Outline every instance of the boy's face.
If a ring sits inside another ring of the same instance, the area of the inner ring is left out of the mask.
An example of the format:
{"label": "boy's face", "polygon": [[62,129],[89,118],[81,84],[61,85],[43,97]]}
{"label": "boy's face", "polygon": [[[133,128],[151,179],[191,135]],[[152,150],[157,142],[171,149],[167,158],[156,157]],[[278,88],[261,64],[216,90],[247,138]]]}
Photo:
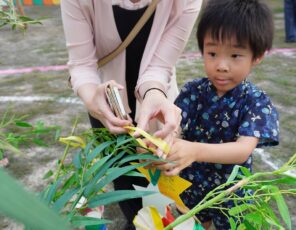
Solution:
{"label": "boy's face", "polygon": [[205,71],[209,79],[215,87],[217,91],[218,96],[222,96],[228,91],[234,88],[238,85],[247,77],[251,70],[253,66],[257,64],[261,61],[263,57],[258,58],[253,61],[253,55],[251,50],[248,44],[239,45],[234,36],[231,40],[226,38],[224,42],[218,41],[213,39],[209,32],[205,37],[204,42],[204,54],[203,52],[204,59]]}

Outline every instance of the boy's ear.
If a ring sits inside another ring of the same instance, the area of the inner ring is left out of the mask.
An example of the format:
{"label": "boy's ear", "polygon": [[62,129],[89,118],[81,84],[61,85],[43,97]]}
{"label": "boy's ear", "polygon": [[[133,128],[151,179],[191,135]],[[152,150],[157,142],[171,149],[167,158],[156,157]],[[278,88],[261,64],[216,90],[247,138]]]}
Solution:
{"label": "boy's ear", "polygon": [[253,64],[254,66],[260,64],[264,57],[264,54],[262,55],[261,56],[256,58],[253,60]]}

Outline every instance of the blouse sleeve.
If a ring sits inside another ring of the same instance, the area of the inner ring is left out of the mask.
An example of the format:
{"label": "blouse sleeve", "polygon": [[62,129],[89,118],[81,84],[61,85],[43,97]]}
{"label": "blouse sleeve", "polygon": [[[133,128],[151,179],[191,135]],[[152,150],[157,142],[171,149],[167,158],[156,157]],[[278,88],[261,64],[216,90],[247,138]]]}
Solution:
{"label": "blouse sleeve", "polygon": [[257,147],[266,146],[273,146],[279,144],[279,119],[277,110],[275,109],[270,100],[263,92],[259,93],[259,91],[253,100],[253,102],[251,105],[244,108],[245,112],[243,119],[239,128],[239,136],[253,136],[258,138],[259,140]]}
{"label": "blouse sleeve", "polygon": [[177,60],[182,52],[189,37],[200,10],[202,1],[200,0],[188,0],[185,5],[177,20],[173,21],[164,32],[158,44],[157,45],[150,62],[145,70],[141,76],[140,74],[136,90],[137,91],[141,84],[147,81],[157,81],[162,84],[165,90],[167,90],[170,82],[173,75],[173,68],[176,64]]}
{"label": "blouse sleeve", "polygon": [[69,58],[68,65],[71,78],[71,81],[75,94],[81,85],[89,83],[99,84],[100,80],[99,75],[97,69],[97,64],[96,49],[93,40],[93,30],[90,22],[83,13],[81,6],[78,0],[62,0],[61,3],[61,8],[62,18],[66,42],[67,50],[68,48]]}

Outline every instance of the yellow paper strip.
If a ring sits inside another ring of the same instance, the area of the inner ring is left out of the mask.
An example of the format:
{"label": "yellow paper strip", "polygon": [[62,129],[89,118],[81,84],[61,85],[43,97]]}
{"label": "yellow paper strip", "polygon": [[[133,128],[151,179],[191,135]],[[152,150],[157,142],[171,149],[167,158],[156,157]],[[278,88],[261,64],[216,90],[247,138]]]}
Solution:
{"label": "yellow paper strip", "polygon": [[[163,140],[159,138],[154,137],[143,130],[136,127],[128,126],[124,127],[125,128],[131,131],[128,133],[132,136],[134,132],[138,132],[139,133],[148,140],[156,146],[167,155],[169,153],[170,149],[168,144]],[[147,147],[144,142],[140,139],[138,138],[137,140],[141,146],[145,147],[146,149]],[[144,143],[144,146],[143,145]]]}

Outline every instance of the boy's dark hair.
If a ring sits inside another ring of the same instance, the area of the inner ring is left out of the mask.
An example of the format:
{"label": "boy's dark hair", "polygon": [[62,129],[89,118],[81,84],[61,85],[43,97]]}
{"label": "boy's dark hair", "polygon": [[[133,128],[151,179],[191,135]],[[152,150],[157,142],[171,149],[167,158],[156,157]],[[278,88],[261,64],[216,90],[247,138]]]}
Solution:
{"label": "boy's dark hair", "polygon": [[253,54],[253,60],[263,55],[266,51],[271,49],[272,45],[274,29],[272,13],[268,6],[260,0],[209,0],[202,12],[198,25],[196,34],[200,51],[203,53],[204,38],[209,31],[214,40],[223,41],[232,37],[235,36],[239,44],[249,44]]}

